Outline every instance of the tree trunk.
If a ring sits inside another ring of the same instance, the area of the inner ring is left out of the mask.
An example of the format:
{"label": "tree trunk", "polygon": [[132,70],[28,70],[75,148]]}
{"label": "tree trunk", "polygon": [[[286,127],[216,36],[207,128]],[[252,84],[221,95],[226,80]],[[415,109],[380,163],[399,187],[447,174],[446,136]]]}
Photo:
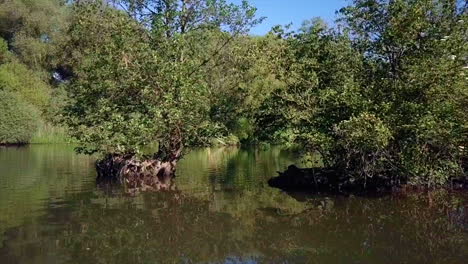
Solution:
{"label": "tree trunk", "polygon": [[127,157],[120,155],[108,155],[103,159],[96,162],[96,169],[98,174],[97,179],[97,184],[108,183],[120,183],[130,191],[132,192],[139,191],[148,191],[171,190],[174,188],[172,180],[175,175],[175,167],[178,160],[164,161],[156,159],[140,160],[136,159],[133,157]]}

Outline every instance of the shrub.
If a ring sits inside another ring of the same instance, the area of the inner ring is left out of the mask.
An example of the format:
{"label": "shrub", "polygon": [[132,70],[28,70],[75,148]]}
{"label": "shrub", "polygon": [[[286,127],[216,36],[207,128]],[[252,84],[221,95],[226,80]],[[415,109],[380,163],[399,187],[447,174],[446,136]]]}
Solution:
{"label": "shrub", "polygon": [[51,90],[49,86],[34,72],[30,70],[24,65],[17,62],[11,62],[0,65],[0,86],[3,90],[11,92],[17,95],[26,102],[34,106],[38,109],[44,112],[47,108],[49,103]]}
{"label": "shrub", "polygon": [[371,177],[385,170],[384,161],[387,148],[392,137],[392,133],[382,120],[370,113],[365,112],[357,116],[341,122],[335,128],[335,133],[337,137],[336,144],[338,151],[334,152],[337,158],[337,163],[345,163],[342,166],[355,172],[357,176],[366,177]]}
{"label": "shrub", "polygon": [[0,144],[18,144],[29,143],[38,126],[39,115],[36,109],[24,102],[17,96],[9,92],[0,89]]}
{"label": "shrub", "polygon": [[8,45],[6,41],[2,38],[0,36],[0,55],[5,53],[8,52]]}
{"label": "shrub", "polygon": [[7,43],[4,39],[0,37],[0,63],[3,63],[7,58],[9,54],[8,48],[8,44]]}
{"label": "shrub", "polygon": [[387,126],[377,117],[369,113],[365,112],[356,117],[352,117],[351,119],[340,122],[335,128],[335,134],[339,137],[338,143],[344,148],[348,150],[356,150],[360,152],[375,152],[382,151],[388,144],[391,138],[391,133]]}

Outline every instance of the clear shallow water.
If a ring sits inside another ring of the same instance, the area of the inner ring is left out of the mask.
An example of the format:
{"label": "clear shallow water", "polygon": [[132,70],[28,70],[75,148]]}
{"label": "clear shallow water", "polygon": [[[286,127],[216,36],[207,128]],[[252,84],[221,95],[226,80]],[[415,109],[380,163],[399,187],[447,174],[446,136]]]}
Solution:
{"label": "clear shallow water", "polygon": [[176,181],[177,192],[146,193],[133,197],[124,196],[118,189],[104,190],[96,188],[93,158],[74,154],[71,147],[60,145],[37,145],[23,148],[0,148],[0,263],[227,263],[468,263],[468,198],[466,194],[433,193],[430,197],[423,195],[411,195],[375,198],[313,196],[300,194],[288,194],[269,187],[265,181],[295,161],[294,156],[275,148],[268,150],[204,149],[191,152],[179,165]]}

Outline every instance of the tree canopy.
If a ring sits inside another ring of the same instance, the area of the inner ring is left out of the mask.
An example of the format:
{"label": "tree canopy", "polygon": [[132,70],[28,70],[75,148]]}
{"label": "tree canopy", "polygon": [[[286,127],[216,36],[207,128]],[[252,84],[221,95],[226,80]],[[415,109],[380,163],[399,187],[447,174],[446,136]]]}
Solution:
{"label": "tree canopy", "polygon": [[[210,107],[208,85],[203,75],[210,70],[207,66],[220,52],[216,43],[206,46],[207,52],[200,52],[209,37],[214,43],[220,39],[231,38],[235,34],[242,34],[246,25],[255,22],[251,7],[246,4],[240,6],[228,5],[222,1],[199,1],[200,6],[192,12],[201,12],[195,16],[202,16],[207,21],[189,20],[183,25],[172,20],[178,20],[187,15],[183,11],[173,14],[178,7],[154,10],[148,6],[160,6],[165,1],[152,1],[146,2],[124,1],[121,5],[130,7],[126,12],[96,3],[77,4],[72,18],[67,49],[71,52],[69,63],[73,69],[75,77],[69,88],[69,94],[73,102],[66,110],[68,114],[67,122],[74,134],[83,144],[81,150],[88,153],[98,152],[128,154],[140,154],[143,147],[153,142],[158,142],[161,155],[179,157],[183,146],[202,144],[208,141],[203,132],[208,132],[212,127],[208,119]],[[174,17],[159,23],[159,16],[165,17],[174,15]],[[224,41],[223,49],[231,42]],[[146,17],[153,13],[149,23]],[[156,18],[154,12],[160,12]],[[217,5],[214,11],[212,5]],[[87,41],[81,41],[87,36]]]}

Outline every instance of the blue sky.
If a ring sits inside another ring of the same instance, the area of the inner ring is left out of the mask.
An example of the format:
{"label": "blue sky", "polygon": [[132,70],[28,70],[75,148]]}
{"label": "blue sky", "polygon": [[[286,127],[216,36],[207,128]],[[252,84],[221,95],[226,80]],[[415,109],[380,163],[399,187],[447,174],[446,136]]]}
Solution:
{"label": "blue sky", "polygon": [[[335,12],[346,5],[348,1],[344,0],[248,0],[252,5],[258,8],[258,15],[267,17],[263,24],[258,26],[251,31],[252,34],[258,35],[262,35],[268,32],[271,28],[271,27],[279,24],[283,25],[293,22],[293,29],[300,27],[302,21],[315,17],[321,17],[330,24],[336,19]],[[238,3],[242,0],[232,0],[232,2]]]}

